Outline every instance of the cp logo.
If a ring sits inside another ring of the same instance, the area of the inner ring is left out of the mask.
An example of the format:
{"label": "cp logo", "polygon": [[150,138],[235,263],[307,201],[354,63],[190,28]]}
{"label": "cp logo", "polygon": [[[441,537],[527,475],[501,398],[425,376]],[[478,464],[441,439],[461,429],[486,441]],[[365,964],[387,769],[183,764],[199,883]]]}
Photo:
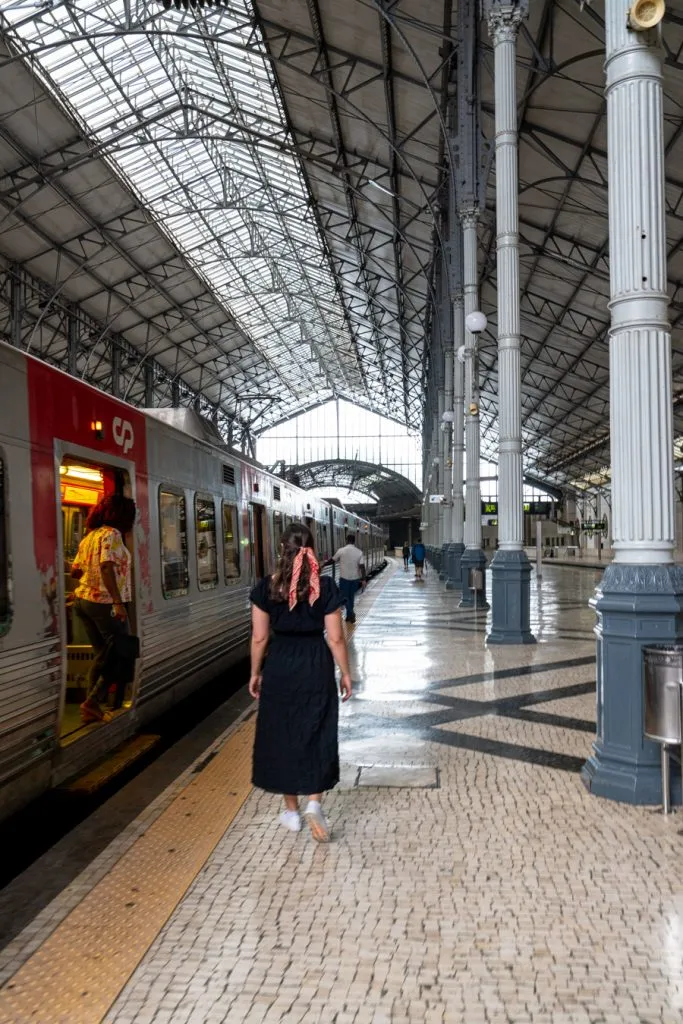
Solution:
{"label": "cp logo", "polygon": [[132,425],[129,421],[117,417],[113,419],[112,432],[115,443],[123,449],[125,455],[134,444],[134,433]]}

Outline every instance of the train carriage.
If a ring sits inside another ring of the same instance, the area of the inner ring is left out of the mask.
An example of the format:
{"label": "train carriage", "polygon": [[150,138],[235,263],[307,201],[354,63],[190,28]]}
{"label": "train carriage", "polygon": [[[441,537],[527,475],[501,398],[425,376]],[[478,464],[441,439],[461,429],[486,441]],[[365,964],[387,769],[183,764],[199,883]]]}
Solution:
{"label": "train carriage", "polygon": [[[303,519],[314,532],[320,557],[329,557],[350,532],[356,532],[370,569],[383,560],[383,539],[380,529],[268,473],[255,463],[228,449],[192,410],[138,410],[7,345],[0,343],[0,764],[0,818],[42,792],[95,763],[152,718],[228,668],[247,653],[249,633],[249,590],[256,580],[272,570],[283,530],[294,520]],[[72,611],[70,566],[84,532],[88,511],[104,494],[116,492],[135,498],[139,518],[127,544],[133,556],[135,601],[130,611],[132,628],[141,638],[141,655],[135,680],[107,725],[82,726],[79,711],[92,652]]]}

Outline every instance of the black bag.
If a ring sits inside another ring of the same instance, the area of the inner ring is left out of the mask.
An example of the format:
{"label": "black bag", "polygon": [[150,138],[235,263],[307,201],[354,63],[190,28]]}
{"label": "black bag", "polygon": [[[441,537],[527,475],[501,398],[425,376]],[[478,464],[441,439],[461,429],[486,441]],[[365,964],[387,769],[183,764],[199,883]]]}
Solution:
{"label": "black bag", "polygon": [[106,684],[116,683],[121,684],[127,684],[133,681],[135,676],[135,661],[140,657],[140,649],[139,636],[119,633],[112,636],[108,643],[102,670],[102,676]]}
{"label": "black bag", "polygon": [[125,634],[115,634],[111,640],[114,655],[124,661],[136,661],[140,656],[140,646],[139,637],[135,635]]}

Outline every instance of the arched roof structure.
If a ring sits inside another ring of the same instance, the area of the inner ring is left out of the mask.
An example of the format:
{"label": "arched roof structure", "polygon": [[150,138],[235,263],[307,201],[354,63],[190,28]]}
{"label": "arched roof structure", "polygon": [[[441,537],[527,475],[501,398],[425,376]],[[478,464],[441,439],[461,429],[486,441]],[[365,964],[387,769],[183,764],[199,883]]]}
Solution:
{"label": "arched roof structure", "polygon": [[420,503],[421,495],[418,489],[412,482],[402,475],[378,465],[352,460],[324,460],[287,468],[286,478],[307,489],[327,487],[343,488],[363,493],[377,500],[379,511],[388,513],[404,511]]}
{"label": "arched roof structure", "polygon": [[[457,0],[222,0],[221,6],[166,10],[162,0],[18,0],[0,10],[0,328],[4,337],[140,404],[147,399],[198,404],[244,439],[322,400],[341,397],[420,429],[434,297],[434,271],[443,241],[442,199],[449,172],[445,128],[457,43]],[[519,37],[518,58],[523,422],[525,469],[537,478],[561,483],[609,465],[608,310],[609,272],[602,5],[568,0],[535,0]],[[683,436],[683,130],[683,18],[671,4],[663,25],[668,236],[676,435]],[[480,234],[481,296],[491,326],[482,343],[482,455],[494,459],[497,447],[495,168],[490,170]],[[492,49],[484,27],[480,53],[483,134],[493,138]]]}

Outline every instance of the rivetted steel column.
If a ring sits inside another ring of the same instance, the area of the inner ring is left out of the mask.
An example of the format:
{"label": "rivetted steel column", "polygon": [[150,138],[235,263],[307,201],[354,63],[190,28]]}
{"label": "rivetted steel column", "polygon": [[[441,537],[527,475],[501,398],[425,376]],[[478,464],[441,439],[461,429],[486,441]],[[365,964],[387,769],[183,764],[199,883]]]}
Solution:
{"label": "rivetted steel column", "polygon": [[[432,422],[432,449],[430,494],[434,495],[438,493],[440,484],[439,477],[440,464],[439,451],[439,417],[438,406],[439,398],[437,389]],[[435,551],[438,545],[439,519],[439,506],[435,503],[430,503],[430,556],[433,561]]]}
{"label": "rivetted steel column", "polygon": [[[443,352],[439,352],[441,379],[438,392],[438,422],[437,426],[439,469],[438,485],[437,494],[445,494],[444,485],[446,462],[446,436],[442,428],[443,416],[445,409],[445,389],[443,375]],[[443,504],[436,504],[438,525],[436,541],[435,563],[440,569],[441,563],[441,553],[444,540],[444,525],[445,521]]]}
{"label": "rivetted steel column", "polygon": [[[662,56],[657,29],[642,33],[629,28],[626,0],[605,0],[611,301],[610,360],[610,404],[614,562],[606,568],[594,602],[597,614],[597,734],[593,755],[583,769],[584,782],[596,794],[635,803],[659,803],[662,795],[658,746],[643,739],[643,648],[652,643],[674,642],[683,636],[683,568],[674,565],[674,504],[671,345],[668,317],[662,76]],[[674,798],[680,800],[678,772],[673,780]]]}
{"label": "rivetted steel column", "polygon": [[[457,99],[458,121],[456,148],[458,165],[455,200],[462,227],[463,247],[463,288],[465,317],[478,309],[477,229],[480,210],[485,203],[485,183],[482,173],[482,146],[479,111],[478,86],[479,53],[478,48],[479,13],[477,0],[460,0],[458,7],[458,28]],[[462,595],[461,606],[487,608],[485,584],[486,559],[481,544],[480,447],[479,381],[476,337],[465,328],[465,410],[466,511],[464,537],[465,547],[460,566]],[[470,587],[477,577],[473,573],[479,575],[476,592]]]}
{"label": "rivetted steel column", "polygon": [[523,545],[523,484],[521,418],[520,308],[518,211],[518,152],[516,86],[516,43],[519,26],[527,11],[527,3],[487,0],[485,8],[494,47],[497,263],[499,446],[498,527],[499,546],[491,565],[492,589],[492,626],[487,639],[489,643],[534,643],[530,629],[530,584],[531,570]]}
{"label": "rivetted steel column", "polygon": [[461,589],[461,561],[464,550],[464,512],[463,477],[465,448],[464,433],[464,392],[465,380],[464,361],[460,356],[465,344],[464,327],[464,312],[462,274],[462,229],[458,219],[454,217],[454,228],[451,235],[451,292],[453,323],[453,468],[452,472],[453,488],[451,523],[452,546],[449,558],[447,589]]}
{"label": "rivetted steel column", "polygon": [[[445,455],[443,485],[444,503],[442,507],[443,515],[442,560],[440,570],[440,579],[447,582],[449,574],[448,558],[451,544],[452,528],[452,474],[453,470],[452,449],[452,422],[448,420],[444,421],[442,416]],[[444,411],[452,414],[453,406],[453,348],[448,337],[444,352]],[[445,311],[450,318],[450,305],[448,301]]]}
{"label": "rivetted steel column", "polygon": [[[482,547],[480,465],[479,375],[478,367],[477,338],[465,328],[465,416],[466,506],[464,535],[465,549],[461,562],[461,586],[462,592],[461,607],[472,607],[476,601],[477,607],[488,608],[485,593],[485,576],[486,560]],[[469,313],[478,310],[477,226],[479,215],[477,208],[461,212],[463,235],[463,288],[465,321]],[[478,569],[482,574],[481,585],[475,592],[471,587],[470,572]]]}

